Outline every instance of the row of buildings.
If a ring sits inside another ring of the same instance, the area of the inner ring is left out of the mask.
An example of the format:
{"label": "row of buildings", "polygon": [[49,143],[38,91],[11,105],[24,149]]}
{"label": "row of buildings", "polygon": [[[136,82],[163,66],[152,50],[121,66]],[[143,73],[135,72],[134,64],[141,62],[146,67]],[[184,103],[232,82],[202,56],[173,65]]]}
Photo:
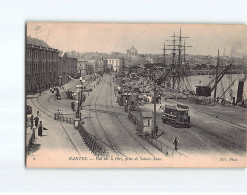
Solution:
{"label": "row of buildings", "polygon": [[[55,84],[61,84],[68,81],[70,77],[75,77],[79,75],[86,75],[97,74],[101,72],[120,72],[124,69],[133,69],[136,67],[139,69],[149,64],[162,67],[165,63],[170,64],[172,56],[166,53],[165,61],[162,54],[138,54],[137,49],[133,46],[128,50],[127,50],[125,54],[117,52],[113,52],[109,55],[105,53],[92,52],[82,53],[73,51],[71,52],[63,52],[56,49],[52,48],[43,41],[35,38],[27,37],[26,42],[26,92],[36,92],[41,89],[47,88]],[[197,55],[187,55],[183,58],[186,62],[186,69],[188,69],[190,74],[212,74],[216,63],[217,57]],[[240,60],[234,59],[236,63],[237,67],[233,67],[233,69],[238,69],[242,71],[243,68],[238,68],[244,63]],[[230,59],[223,59],[226,61]]]}
{"label": "row of buildings", "polygon": [[25,65],[26,71],[25,82],[26,92],[28,93],[32,92],[36,92],[45,88],[47,88],[55,84],[57,85],[63,82],[68,80],[69,76],[73,77],[77,72],[77,59],[67,54],[62,52],[57,49],[52,48],[42,40],[36,39],[37,38],[26,37],[26,56],[25,60],[26,66]]}

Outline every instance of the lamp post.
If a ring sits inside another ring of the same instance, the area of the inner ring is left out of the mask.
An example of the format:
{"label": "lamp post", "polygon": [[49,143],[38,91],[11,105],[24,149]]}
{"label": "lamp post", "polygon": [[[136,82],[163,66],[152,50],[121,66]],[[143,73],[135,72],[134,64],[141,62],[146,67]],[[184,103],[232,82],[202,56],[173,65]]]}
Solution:
{"label": "lamp post", "polygon": [[77,108],[76,117],[81,119],[80,113],[80,109],[82,102],[82,97],[83,83],[82,77],[80,77],[80,83],[81,85],[79,89],[78,96],[78,104]]}
{"label": "lamp post", "polygon": [[81,78],[83,77],[80,77],[80,81],[81,85],[77,88],[79,88],[78,97],[78,104],[76,113],[76,117],[74,125],[76,129],[77,128],[79,123],[81,120],[81,115],[80,110],[82,109],[80,109],[82,104],[83,90],[82,92],[83,88],[83,83],[86,81]]}
{"label": "lamp post", "polygon": [[156,121],[156,77],[155,73],[153,73],[154,83],[154,94],[153,98],[154,104],[154,128],[155,136],[156,138],[158,127]]}

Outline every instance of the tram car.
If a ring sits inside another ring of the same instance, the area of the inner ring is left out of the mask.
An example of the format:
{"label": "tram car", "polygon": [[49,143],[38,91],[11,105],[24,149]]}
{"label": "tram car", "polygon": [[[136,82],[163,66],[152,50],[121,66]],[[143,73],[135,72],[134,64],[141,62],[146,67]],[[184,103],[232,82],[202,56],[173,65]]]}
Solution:
{"label": "tram car", "polygon": [[175,105],[165,105],[164,112],[163,110],[162,117],[162,122],[170,125],[176,127],[190,127],[190,117],[188,111],[189,111],[189,107],[185,105],[179,104]]}
{"label": "tram car", "polygon": [[122,93],[124,94],[119,94],[117,99],[117,103],[118,102],[120,106],[123,106],[128,103],[126,102],[129,101],[130,97],[131,99],[132,93]]}
{"label": "tram car", "polygon": [[152,112],[143,112],[133,111],[129,111],[128,116],[130,121],[131,120],[132,120],[136,126],[136,131],[137,135],[145,139],[147,138],[151,139],[155,137],[155,132],[153,126],[154,128],[153,116]]}
{"label": "tram car", "polygon": [[127,110],[134,111],[138,110],[139,100],[139,94],[135,93],[133,93],[129,98],[127,103],[124,104],[125,108],[125,112],[129,111]]}

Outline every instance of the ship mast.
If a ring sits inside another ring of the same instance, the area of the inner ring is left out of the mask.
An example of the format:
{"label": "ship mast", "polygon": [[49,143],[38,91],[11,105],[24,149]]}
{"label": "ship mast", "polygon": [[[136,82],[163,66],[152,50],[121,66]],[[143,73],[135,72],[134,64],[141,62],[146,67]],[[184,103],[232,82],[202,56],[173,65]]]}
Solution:
{"label": "ship mast", "polygon": [[[185,51],[187,47],[193,47],[191,46],[186,46],[185,44],[185,40],[183,40],[190,37],[188,37],[182,36],[181,28],[180,27],[179,36],[176,36],[175,31],[173,36],[170,36],[174,39],[170,40],[166,40],[168,41],[172,41],[172,44],[166,46],[170,47],[172,48],[164,48],[164,50],[171,50],[172,57],[172,61],[171,64],[174,68],[174,69],[171,76],[173,81],[172,86],[172,87],[174,90],[176,86],[179,89],[181,85],[181,80],[184,81],[185,73],[184,67],[181,65],[183,64],[182,61],[186,62],[185,61]],[[182,54],[184,54],[184,60],[182,60]]]}

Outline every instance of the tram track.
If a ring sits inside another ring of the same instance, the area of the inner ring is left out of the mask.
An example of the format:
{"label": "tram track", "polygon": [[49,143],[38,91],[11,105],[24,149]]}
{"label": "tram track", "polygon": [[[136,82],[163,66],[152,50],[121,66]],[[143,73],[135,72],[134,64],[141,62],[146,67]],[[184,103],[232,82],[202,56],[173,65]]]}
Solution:
{"label": "tram track", "polygon": [[[34,99],[37,99],[37,101],[38,105],[33,102],[35,101],[33,101],[35,94],[34,94],[31,99],[31,101],[34,107],[35,107],[40,110],[40,111],[48,116],[48,117],[53,118],[54,114],[56,114],[46,108],[45,109],[44,105],[41,104],[38,99],[39,97],[39,94],[37,98]],[[66,129],[63,125],[61,121],[60,124],[66,135],[68,139],[71,144],[73,149],[79,154],[77,155],[81,155],[75,144],[69,135],[67,130]],[[41,107],[43,109],[40,109],[40,105]],[[49,115],[52,114],[53,116]]]}
{"label": "tram track", "polygon": [[[155,158],[155,156],[141,143],[128,129],[123,123],[117,115],[115,114],[116,118],[124,129],[125,129],[132,138],[134,138],[135,141],[145,149],[143,150],[146,150],[149,154]],[[116,113],[117,113],[113,105],[112,98],[112,91],[110,88],[111,100],[110,98],[111,104],[111,106],[115,113]],[[107,95],[108,93],[108,87],[109,87],[107,84]],[[107,106],[107,103],[106,104]],[[108,108],[107,109],[108,111]]]}
{"label": "tram track", "polygon": [[[91,114],[92,110],[95,114],[96,116],[96,118],[101,128],[103,129],[104,135],[107,137],[106,133],[102,127],[102,125],[100,121],[97,117],[97,112],[96,114],[97,110],[95,106],[95,109],[93,109],[90,107],[94,104],[92,104],[93,98],[91,98],[87,106],[88,106],[88,109],[84,109],[89,111],[89,118],[92,118]],[[94,136],[97,137],[98,140],[104,145],[112,149],[114,152],[115,153],[119,156],[119,153],[122,154],[121,152],[117,152],[113,146],[112,148],[112,144],[110,141],[110,144],[109,144],[104,141],[101,140],[103,139],[98,136],[97,135],[94,124],[92,123],[93,130],[95,134]],[[94,96],[93,94],[94,97],[97,93],[97,89],[96,89],[94,90],[93,91]],[[99,95],[100,93],[100,92],[99,90],[97,97],[95,98],[97,98],[95,103],[94,105],[94,107],[96,103]],[[103,85],[103,77],[102,80],[102,84],[100,85]],[[109,143],[109,140],[108,141]]]}
{"label": "tram track", "polygon": [[128,157],[121,152],[115,148],[112,142],[106,132],[106,131],[101,122],[99,119],[97,109],[96,103],[97,103],[100,92],[101,93],[103,85],[103,81],[102,79],[102,83],[101,85],[98,93],[95,100],[94,105],[96,117],[99,124],[104,133],[105,137],[106,137],[108,142],[109,142],[111,146],[110,146],[119,157],[119,154],[124,155],[122,156]]}

